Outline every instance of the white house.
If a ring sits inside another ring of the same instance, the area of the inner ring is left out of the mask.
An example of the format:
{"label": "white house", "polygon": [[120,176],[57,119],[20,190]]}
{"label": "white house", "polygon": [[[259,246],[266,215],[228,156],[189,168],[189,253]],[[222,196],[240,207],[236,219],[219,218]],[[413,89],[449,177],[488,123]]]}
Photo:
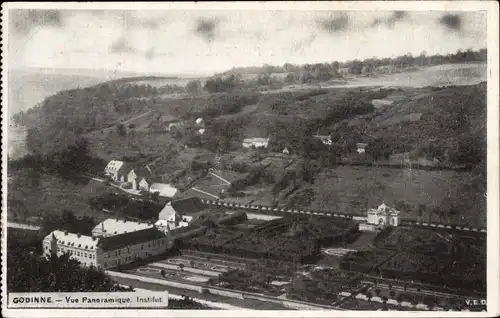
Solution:
{"label": "white house", "polygon": [[330,146],[332,145],[332,141],[330,136],[318,135],[316,135],[312,136],[321,140],[323,144]]}
{"label": "white house", "polygon": [[138,184],[138,188],[139,190],[148,191],[150,190],[150,184],[152,184],[152,182],[146,177],[142,177],[139,182]]}
{"label": "white house", "polygon": [[115,160],[111,160],[107,165],[105,168],[105,175],[116,181],[126,182],[127,180],[127,165],[122,161]]}
{"label": "white house", "polygon": [[138,184],[137,179],[138,177],[134,169],[133,169],[128,173],[127,178],[128,182],[130,182],[132,186],[132,189],[138,189]]}
{"label": "white house", "polygon": [[199,125],[203,124],[203,119],[201,118],[197,118],[195,122],[198,126]]}
{"label": "white house", "polygon": [[389,207],[383,203],[376,209],[369,209],[367,213],[367,220],[368,224],[371,224],[384,226],[386,225],[397,226],[399,225],[400,211],[393,208]]}
{"label": "white house", "polygon": [[70,258],[78,260],[84,266],[92,266],[105,269],[129,263],[139,259],[143,259],[164,253],[167,250],[168,244],[166,235],[154,227],[136,231],[124,233],[106,237],[102,237],[88,236],[56,230],[52,232],[43,239],[43,254],[48,257],[52,255],[61,256],[65,254],[69,254]]}
{"label": "white house", "polygon": [[357,145],[357,150],[358,154],[364,154],[366,149],[367,145],[366,143],[359,143],[355,144]]}
{"label": "white house", "polygon": [[152,173],[150,169],[138,168],[140,169],[133,169],[128,173],[127,178],[128,182],[130,182],[132,186],[132,189],[136,190],[140,190],[149,191],[150,186],[152,182],[150,181],[149,177],[150,177]]}
{"label": "white house", "polygon": [[285,147],[282,152],[282,153],[287,155],[290,154],[290,150],[289,152],[288,148]]}
{"label": "white house", "polygon": [[165,232],[178,228],[187,226],[192,219],[192,216],[182,215],[179,211],[175,209],[171,202],[168,202],[159,214],[158,218],[159,218],[155,225],[161,230]]}
{"label": "white house", "polygon": [[97,225],[96,225],[92,231],[92,235],[96,237],[105,237],[117,235],[125,233],[137,231],[153,227],[154,225],[143,222],[138,222],[126,220],[111,219],[107,219]]}
{"label": "white house", "polygon": [[178,190],[174,187],[169,184],[157,183],[152,183],[149,190],[152,193],[158,192],[160,196],[164,197],[173,198],[176,194]]}
{"label": "white house", "polygon": [[253,147],[258,148],[268,148],[269,138],[247,138],[243,140],[242,146],[245,148],[249,148]]}

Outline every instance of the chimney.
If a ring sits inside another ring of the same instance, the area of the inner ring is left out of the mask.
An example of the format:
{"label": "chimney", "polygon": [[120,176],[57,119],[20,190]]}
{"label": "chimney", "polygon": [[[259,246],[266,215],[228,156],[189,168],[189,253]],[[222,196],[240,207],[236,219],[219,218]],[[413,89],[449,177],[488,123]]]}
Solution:
{"label": "chimney", "polygon": [[79,239],[81,237],[81,233],[78,233],[77,236]]}
{"label": "chimney", "polygon": [[66,235],[68,235],[68,231],[66,229],[64,232],[64,235],[68,236]]}

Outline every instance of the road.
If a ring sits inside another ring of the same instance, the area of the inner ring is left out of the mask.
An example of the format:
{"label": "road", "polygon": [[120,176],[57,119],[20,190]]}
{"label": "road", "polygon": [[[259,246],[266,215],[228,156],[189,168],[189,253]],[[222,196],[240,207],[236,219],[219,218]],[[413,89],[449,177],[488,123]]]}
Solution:
{"label": "road", "polygon": [[[117,124],[121,124],[125,125],[137,119],[147,115],[151,113],[151,111],[147,111],[147,112],[140,114],[129,119],[123,122]],[[104,131],[102,132],[107,131],[114,128],[117,125],[113,125],[113,126],[89,132],[88,135],[94,133]]]}
{"label": "road", "polygon": [[30,230],[37,231],[41,229],[41,227],[40,226],[25,224],[22,223],[8,222],[7,225],[10,228],[14,228],[26,230]]}
{"label": "road", "polygon": [[290,309],[282,305],[275,303],[262,301],[254,299],[240,299],[209,294],[202,294],[194,291],[162,285],[143,282],[139,280],[119,277],[113,277],[113,280],[120,284],[131,286],[134,288],[140,288],[155,291],[164,291],[166,290],[173,294],[189,296],[191,298],[202,299],[202,300],[220,303],[220,302],[241,308],[267,310],[283,310]]}

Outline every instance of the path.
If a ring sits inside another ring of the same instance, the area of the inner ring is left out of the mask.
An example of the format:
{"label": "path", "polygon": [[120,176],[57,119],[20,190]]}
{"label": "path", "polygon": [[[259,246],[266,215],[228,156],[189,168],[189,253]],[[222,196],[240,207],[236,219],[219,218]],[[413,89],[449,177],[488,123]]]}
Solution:
{"label": "path", "polygon": [[194,188],[190,188],[193,190],[200,193],[210,196],[218,200],[221,199],[217,196],[212,194],[198,189],[193,187]]}
{"label": "path", "polygon": [[86,135],[89,135],[96,132],[107,131],[114,128],[117,125],[122,124],[124,125],[130,122],[147,115],[151,113],[151,111],[147,111],[147,112],[140,114],[129,119],[123,122],[118,123],[115,125],[101,129],[97,129],[97,130],[86,133]]}
{"label": "path", "polygon": [[[137,190],[129,189],[125,189],[111,182],[108,183],[108,184],[113,187],[120,189],[120,190],[133,195],[139,195],[141,191]],[[86,175],[80,175],[82,176],[101,183],[106,183],[106,180]]]}
{"label": "path", "polygon": [[227,180],[223,178],[212,172],[210,172],[208,173],[215,177],[224,182],[228,185],[232,184]]}

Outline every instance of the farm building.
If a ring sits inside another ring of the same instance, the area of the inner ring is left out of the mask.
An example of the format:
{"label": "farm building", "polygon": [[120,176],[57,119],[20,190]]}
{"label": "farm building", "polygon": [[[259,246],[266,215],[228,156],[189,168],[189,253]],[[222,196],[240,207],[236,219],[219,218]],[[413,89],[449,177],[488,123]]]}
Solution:
{"label": "farm building", "polygon": [[246,138],[248,139],[244,139],[242,145],[245,148],[253,148],[251,147],[260,148],[268,148],[269,138]]}
{"label": "farm building", "polygon": [[198,208],[196,202],[192,199],[198,199],[196,198],[186,198],[188,199],[179,200],[172,202],[167,203],[158,216],[159,220],[155,224],[157,227],[165,232],[174,229],[187,226],[192,219],[192,216],[185,215],[184,213],[187,209],[191,212],[197,212]]}
{"label": "farm building", "polygon": [[131,169],[127,176],[127,181],[131,183],[132,187],[132,189],[136,190],[140,190],[149,191],[149,188],[152,183],[150,179],[152,175],[152,173],[150,169],[142,168]]}
{"label": "farm building", "polygon": [[111,160],[107,165],[105,168],[105,175],[115,181],[127,182],[128,165],[122,161],[115,160]]}
{"label": "farm building", "polygon": [[358,143],[356,144],[357,150],[357,152],[360,154],[364,154],[366,150],[367,144],[365,143]]}

